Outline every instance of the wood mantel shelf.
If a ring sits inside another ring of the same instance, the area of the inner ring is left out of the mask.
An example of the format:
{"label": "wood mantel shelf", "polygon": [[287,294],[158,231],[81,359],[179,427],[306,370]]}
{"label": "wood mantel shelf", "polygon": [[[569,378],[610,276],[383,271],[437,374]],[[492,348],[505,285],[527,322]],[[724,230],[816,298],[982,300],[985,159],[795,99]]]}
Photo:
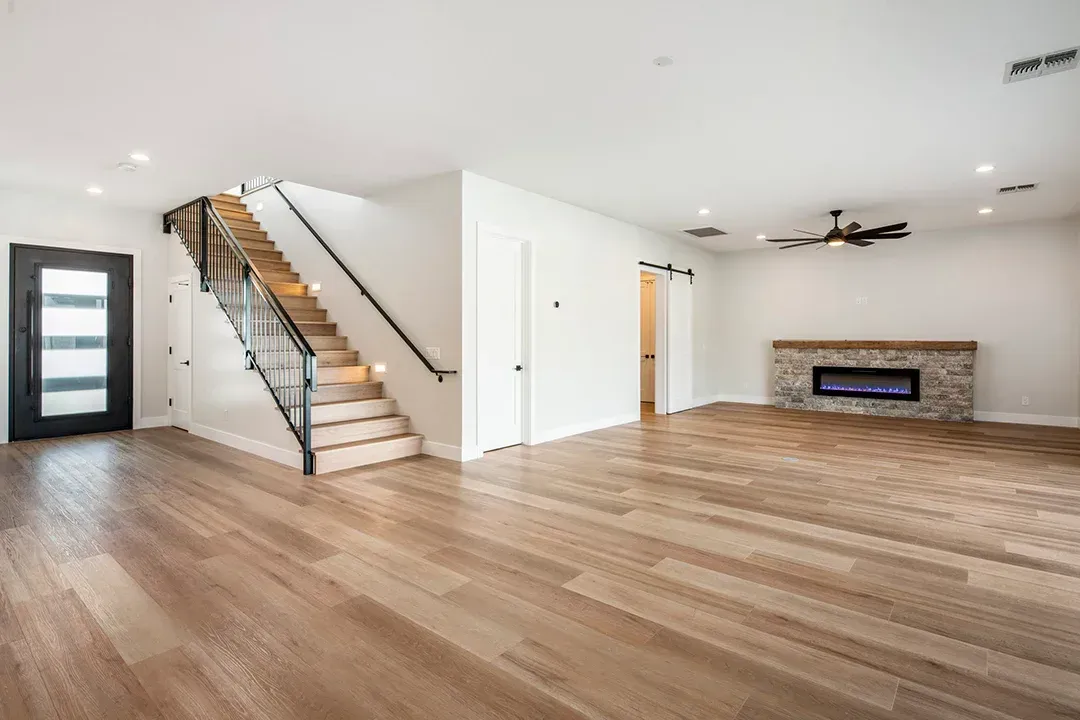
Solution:
{"label": "wood mantel shelf", "polygon": [[814,349],[851,349],[884,350],[926,350],[949,351],[975,351],[977,347],[977,341],[919,341],[901,340],[897,341],[879,340],[773,340],[773,348]]}

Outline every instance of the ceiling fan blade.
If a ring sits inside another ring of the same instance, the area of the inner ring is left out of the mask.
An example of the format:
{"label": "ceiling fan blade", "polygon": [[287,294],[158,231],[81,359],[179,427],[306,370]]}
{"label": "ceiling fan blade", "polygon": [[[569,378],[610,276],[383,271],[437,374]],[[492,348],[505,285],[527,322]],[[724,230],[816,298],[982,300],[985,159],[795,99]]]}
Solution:
{"label": "ceiling fan blade", "polygon": [[907,226],[907,222],[900,223],[863,230],[857,232],[852,234],[853,237],[859,238],[871,235],[876,235],[882,233],[886,233],[905,230]]}
{"label": "ceiling fan blade", "polygon": [[809,245],[818,244],[823,242],[823,240],[813,240],[811,241],[802,242],[792,245],[787,245],[780,248],[782,250],[787,249]]}
{"label": "ceiling fan blade", "polygon": [[841,230],[845,237],[852,233],[858,231],[861,227],[860,223],[855,222],[851,222]]}
{"label": "ceiling fan blade", "polygon": [[798,229],[794,229],[795,232],[799,232],[804,234],[811,235],[817,237],[822,238],[825,236],[820,234],[802,230]]}
{"label": "ceiling fan blade", "polygon": [[845,243],[861,247],[866,247],[875,244],[874,242],[868,240],[860,239],[854,239],[848,238]]}
{"label": "ceiling fan blade", "polygon": [[[806,238],[767,238],[766,242],[777,243],[783,243],[802,242],[806,240]],[[819,240],[815,240],[818,241],[824,239],[824,236],[820,236]]]}
{"label": "ceiling fan blade", "polygon": [[[885,233],[873,234],[865,236],[861,233],[854,239],[872,239],[876,240],[883,239],[896,239],[906,237],[912,234],[909,232],[897,232],[895,233]],[[849,242],[852,238],[848,237]]]}

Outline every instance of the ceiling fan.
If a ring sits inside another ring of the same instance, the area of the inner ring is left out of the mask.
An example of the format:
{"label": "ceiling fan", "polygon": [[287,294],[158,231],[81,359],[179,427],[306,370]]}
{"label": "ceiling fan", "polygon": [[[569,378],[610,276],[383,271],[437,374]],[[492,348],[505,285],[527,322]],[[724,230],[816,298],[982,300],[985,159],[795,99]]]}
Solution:
{"label": "ceiling fan", "polygon": [[906,229],[908,223],[904,222],[865,230],[861,230],[861,225],[853,221],[843,228],[839,228],[838,219],[843,210],[833,210],[829,212],[834,219],[834,228],[824,235],[797,229],[794,231],[817,237],[808,241],[803,238],[795,238],[779,239],[769,238],[768,242],[785,243],[797,243],[790,245],[785,245],[779,249],[784,249],[817,244],[824,244],[835,247],[847,244],[863,247],[873,245],[872,240],[902,238],[912,234],[908,232],[900,232]]}

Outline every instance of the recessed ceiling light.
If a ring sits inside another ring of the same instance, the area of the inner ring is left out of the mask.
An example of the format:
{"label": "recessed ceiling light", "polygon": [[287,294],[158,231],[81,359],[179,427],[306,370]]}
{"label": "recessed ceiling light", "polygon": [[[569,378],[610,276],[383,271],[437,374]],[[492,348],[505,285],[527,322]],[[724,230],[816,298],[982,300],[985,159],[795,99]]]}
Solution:
{"label": "recessed ceiling light", "polygon": [[151,160],[147,154],[140,152],[136,151],[129,154],[129,158],[137,162],[148,162]]}
{"label": "recessed ceiling light", "polygon": [[133,172],[137,170],[138,166],[133,163],[123,162],[117,163],[117,169],[128,172]]}
{"label": "recessed ceiling light", "polygon": [[980,214],[989,214],[993,212],[993,208],[987,207],[985,207],[978,210],[979,215]]}
{"label": "recessed ceiling light", "polygon": [[975,170],[978,173],[988,173],[992,172],[995,168],[995,166],[991,164],[979,165]]}
{"label": "recessed ceiling light", "polygon": [[89,186],[86,188],[86,192],[93,195],[99,195],[103,193],[103,188],[96,186]]}
{"label": "recessed ceiling light", "polygon": [[709,215],[711,211],[707,208],[703,208],[698,211],[698,214],[703,216],[705,215]]}
{"label": "recessed ceiling light", "polygon": [[653,64],[659,67],[666,67],[671,66],[674,62],[673,58],[666,56],[660,56],[653,59]]}
{"label": "recessed ceiling light", "polygon": [[767,236],[763,234],[758,234],[756,237],[757,240],[766,240],[767,238]]}

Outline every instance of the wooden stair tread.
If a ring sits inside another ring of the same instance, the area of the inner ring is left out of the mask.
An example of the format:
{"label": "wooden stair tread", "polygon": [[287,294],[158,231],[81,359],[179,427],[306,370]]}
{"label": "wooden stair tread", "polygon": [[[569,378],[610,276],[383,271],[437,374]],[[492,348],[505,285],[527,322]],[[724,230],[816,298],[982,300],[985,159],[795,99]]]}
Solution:
{"label": "wooden stair tread", "polygon": [[376,444],[411,439],[422,438],[422,435],[415,433],[403,433],[384,437],[376,438],[320,447],[315,450],[316,458],[319,453],[355,447],[359,447]]}
{"label": "wooden stair tread", "polygon": [[[387,402],[390,398],[383,398],[372,398],[357,400],[334,401],[323,403],[316,403],[322,406],[348,405],[363,404],[367,404]],[[382,417],[389,417],[387,416],[379,416]]]}
{"label": "wooden stair tread", "polygon": [[323,423],[312,423],[312,429],[319,428],[327,428],[336,427],[359,424],[368,424],[391,420],[408,420],[407,416],[396,414],[390,414],[368,418],[364,418]]}

